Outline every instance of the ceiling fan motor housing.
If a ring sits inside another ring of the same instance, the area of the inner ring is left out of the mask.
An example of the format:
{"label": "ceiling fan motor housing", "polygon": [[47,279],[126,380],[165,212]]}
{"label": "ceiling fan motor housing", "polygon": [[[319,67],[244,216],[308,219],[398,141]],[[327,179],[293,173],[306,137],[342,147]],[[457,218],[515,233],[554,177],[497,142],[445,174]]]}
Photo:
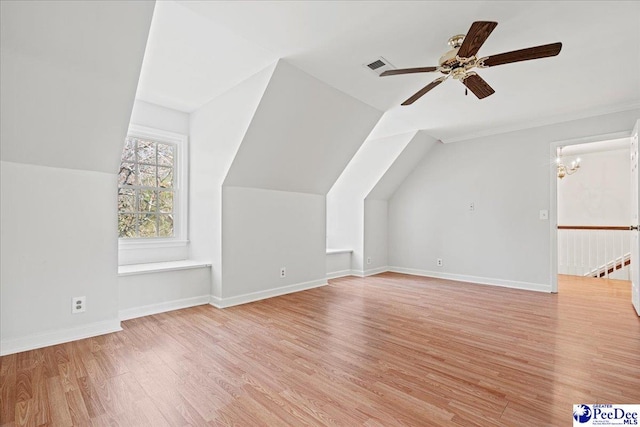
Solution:
{"label": "ceiling fan motor housing", "polygon": [[450,45],[452,49],[447,52],[439,58],[439,66],[452,67],[456,62],[456,57],[459,50],[463,43],[466,34],[459,34],[451,37],[448,41],[449,47]]}
{"label": "ceiling fan motor housing", "polygon": [[559,54],[562,47],[561,42],[527,48],[479,58],[475,56],[486,40],[497,25],[497,22],[487,21],[477,21],[472,23],[467,35],[461,34],[455,35],[448,40],[451,49],[439,58],[439,67],[422,67],[388,70],[379,75],[383,76],[440,71],[444,76],[436,79],[420,90],[400,105],[410,105],[418,99],[450,77],[461,82],[476,95],[477,99],[482,99],[495,93],[494,89],[475,72],[473,68],[485,68],[505,64],[555,56]]}
{"label": "ceiling fan motor housing", "polygon": [[445,67],[450,68],[455,65],[457,61],[456,59],[459,48],[459,47],[450,50],[440,57],[439,62],[440,67]]}

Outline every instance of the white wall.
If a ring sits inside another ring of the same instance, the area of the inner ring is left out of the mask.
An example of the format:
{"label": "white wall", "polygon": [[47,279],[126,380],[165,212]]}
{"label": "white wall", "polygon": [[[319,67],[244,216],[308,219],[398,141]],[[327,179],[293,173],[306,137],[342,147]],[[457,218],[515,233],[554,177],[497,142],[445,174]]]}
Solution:
{"label": "white wall", "polygon": [[321,194],[327,193],[383,113],[320,81],[283,60],[279,60],[271,78],[226,178],[225,185]]}
{"label": "white wall", "polygon": [[2,160],[15,162],[112,173],[117,172],[120,160],[119,153],[122,148],[130,116],[155,2],[118,2],[96,1],[91,2],[57,1],[10,2],[1,1],[0,6],[1,29],[0,44],[0,79],[2,122],[0,135]]}
{"label": "white wall", "polygon": [[406,146],[376,183],[367,196],[368,199],[387,200],[391,197],[415,168],[425,157],[434,146],[441,143],[429,135],[424,131],[419,131]]}
{"label": "white wall", "polygon": [[[208,303],[211,290],[211,267],[203,267],[128,275],[120,275],[118,279],[119,301],[119,316],[122,320],[195,305]],[[188,136],[190,123],[189,114],[136,99],[131,118],[131,124]],[[180,245],[167,247],[146,249],[119,247],[119,265],[145,263],[152,259],[156,261],[173,261],[188,259],[188,245]]]}
{"label": "white wall", "polygon": [[370,274],[376,272],[386,271],[388,264],[388,202],[385,200],[365,199],[364,204],[364,258],[365,262],[364,266],[365,274]]}
{"label": "white wall", "polygon": [[[335,183],[327,195],[327,247],[352,249],[352,268],[355,274],[369,274],[374,270],[378,270],[386,265],[386,236],[384,241],[385,249],[375,250],[375,254],[366,255],[365,242],[369,240],[369,250],[375,249],[374,241],[382,243],[380,238],[387,233],[387,224],[379,209],[369,213],[369,222],[365,221],[366,211],[365,197],[372,200],[386,201],[400,185],[410,172],[435,144],[435,140],[423,132],[411,132],[392,136],[368,140],[361,147]],[[367,257],[371,257],[371,264],[366,264]],[[380,205],[373,202],[371,206]]]}
{"label": "white wall", "polygon": [[212,296],[221,298],[222,273],[222,185],[270,79],[276,64],[273,64],[210,102],[190,115],[190,160],[189,247],[189,258],[210,263],[213,267]]}
{"label": "white wall", "polygon": [[367,267],[364,261],[364,199],[393,163],[403,150],[412,140],[416,136],[415,132],[403,134],[366,141],[359,149],[330,190],[327,195],[327,248],[348,249],[353,250],[352,261],[352,269],[358,274],[362,274]]}
{"label": "white wall", "polygon": [[[116,178],[114,174],[30,165],[2,161],[1,165],[1,206],[0,224],[2,265],[0,284],[1,301],[0,334],[2,338],[0,351],[4,354],[81,337],[90,332],[103,333],[118,330],[117,245],[117,213],[115,208]],[[87,296],[87,312],[79,314],[71,314],[71,300],[77,296]]]}
{"label": "white wall", "polygon": [[[550,143],[558,141],[631,130],[640,110],[623,112],[499,135],[480,138],[465,142],[436,145],[392,197],[389,204],[389,262],[394,270],[487,283],[550,291],[551,228],[548,221],[539,220],[539,211],[550,207],[551,172],[553,160],[550,156]],[[444,267],[436,267],[436,258],[443,258]],[[470,202],[475,203],[475,211],[468,210]]]}
{"label": "white wall", "polygon": [[333,251],[328,251],[326,257],[326,274],[328,279],[351,275],[352,273],[351,267],[352,263],[352,252],[347,250],[337,252]]}
{"label": "white wall", "polygon": [[[249,188],[225,186],[223,190],[223,251],[222,258],[224,277],[221,302],[224,306],[232,297],[251,298],[251,293],[257,296],[270,295],[326,284],[325,215],[325,198],[321,195]],[[280,267],[286,267],[286,277],[280,278]]]}
{"label": "white wall", "polygon": [[119,301],[119,319],[123,320],[190,306],[209,303],[211,280],[211,267],[203,267],[178,270],[130,275],[121,275],[118,279]]}
{"label": "white wall", "polygon": [[[133,102],[154,6],[154,2],[1,2],[0,71],[0,127],[2,182],[1,232],[2,236],[0,295],[2,309],[0,330],[2,354],[100,334],[118,329],[116,176]],[[71,298],[75,296],[87,296],[87,310],[84,314],[71,315]]]}
{"label": "white wall", "polygon": [[407,177],[415,168],[418,163],[427,156],[429,152],[438,142],[423,131],[419,131],[413,137],[369,192],[364,201],[364,274],[368,275],[388,270],[389,263],[388,258],[388,200],[402,184]]}
{"label": "white wall", "polygon": [[581,154],[577,156],[567,157],[569,160],[576,157],[580,157],[582,166],[579,171],[558,181],[558,224],[563,225],[628,225],[630,218],[630,164],[629,149],[619,149],[612,151],[605,151]]}
{"label": "white wall", "polygon": [[131,124],[152,128],[189,136],[189,114],[184,112],[168,108],[140,100],[135,100],[130,120]]}
{"label": "white wall", "polygon": [[[224,181],[222,205],[222,281],[221,296],[214,295],[214,303],[220,307],[326,284],[325,230],[326,226],[325,196],[345,166],[361,145],[381,115],[379,111],[323,83],[284,61],[279,61],[276,66]],[[287,267],[287,277],[280,278],[280,267]]]}

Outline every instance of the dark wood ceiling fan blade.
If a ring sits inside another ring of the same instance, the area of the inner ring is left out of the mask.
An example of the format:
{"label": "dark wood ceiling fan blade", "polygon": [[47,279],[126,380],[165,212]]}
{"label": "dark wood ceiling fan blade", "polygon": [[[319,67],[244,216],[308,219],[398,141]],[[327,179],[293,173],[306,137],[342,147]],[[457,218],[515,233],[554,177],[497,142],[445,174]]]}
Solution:
{"label": "dark wood ceiling fan blade", "polygon": [[465,37],[463,42],[458,52],[458,56],[462,58],[468,58],[475,55],[498,24],[497,22],[487,21],[476,21],[471,26]]}
{"label": "dark wood ceiling fan blade", "polygon": [[482,99],[491,95],[496,91],[483,79],[479,75],[472,73],[465,78],[462,83],[475,94],[478,99]]}
{"label": "dark wood ceiling fan blade", "polygon": [[485,67],[489,67],[499,65],[548,57],[556,56],[560,53],[562,46],[561,42],[551,44],[538,46],[499,54],[490,56],[486,58],[482,62]]}
{"label": "dark wood ceiling fan blade", "polygon": [[401,104],[404,106],[413,104],[417,100],[431,90],[437,86],[444,81],[447,77],[441,77],[433,81],[416,93]]}
{"label": "dark wood ceiling fan blade", "polygon": [[419,67],[417,68],[409,68],[401,69],[387,70],[380,74],[381,77],[384,76],[404,74],[420,73],[437,71],[439,67]]}

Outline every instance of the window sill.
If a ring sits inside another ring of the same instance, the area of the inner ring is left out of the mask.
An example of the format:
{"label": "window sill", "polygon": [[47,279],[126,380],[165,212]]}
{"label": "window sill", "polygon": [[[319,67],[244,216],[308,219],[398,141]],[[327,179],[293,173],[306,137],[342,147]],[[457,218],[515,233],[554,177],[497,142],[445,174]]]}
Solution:
{"label": "window sill", "polygon": [[351,249],[327,249],[326,252],[327,255],[339,254],[346,253],[353,253],[353,250]]}
{"label": "window sill", "polygon": [[201,261],[189,260],[183,260],[180,261],[152,263],[124,265],[118,267],[118,277],[125,276],[171,271],[202,268],[211,268],[211,263]]}

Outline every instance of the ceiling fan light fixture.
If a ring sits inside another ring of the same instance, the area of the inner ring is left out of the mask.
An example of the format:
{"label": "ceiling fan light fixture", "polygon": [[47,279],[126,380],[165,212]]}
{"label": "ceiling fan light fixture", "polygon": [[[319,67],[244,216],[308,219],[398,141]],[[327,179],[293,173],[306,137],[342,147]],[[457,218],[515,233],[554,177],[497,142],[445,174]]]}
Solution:
{"label": "ceiling fan light fixture", "polygon": [[459,34],[453,36],[447,41],[451,49],[441,56],[437,67],[421,67],[396,69],[382,72],[379,76],[385,76],[440,71],[445,77],[433,81],[404,102],[401,105],[409,105],[413,103],[447,78],[452,77],[460,81],[471,90],[478,99],[483,99],[495,93],[494,89],[471,69],[476,68],[486,68],[498,65],[549,57],[558,55],[562,47],[560,42],[517,50],[480,58],[476,56],[481,47],[498,24],[492,21],[475,21],[471,26],[467,34]]}
{"label": "ceiling fan light fixture", "polygon": [[464,39],[466,35],[464,34],[459,34],[451,37],[448,41],[449,46],[450,46],[455,49],[457,49],[461,47],[463,43]]}

